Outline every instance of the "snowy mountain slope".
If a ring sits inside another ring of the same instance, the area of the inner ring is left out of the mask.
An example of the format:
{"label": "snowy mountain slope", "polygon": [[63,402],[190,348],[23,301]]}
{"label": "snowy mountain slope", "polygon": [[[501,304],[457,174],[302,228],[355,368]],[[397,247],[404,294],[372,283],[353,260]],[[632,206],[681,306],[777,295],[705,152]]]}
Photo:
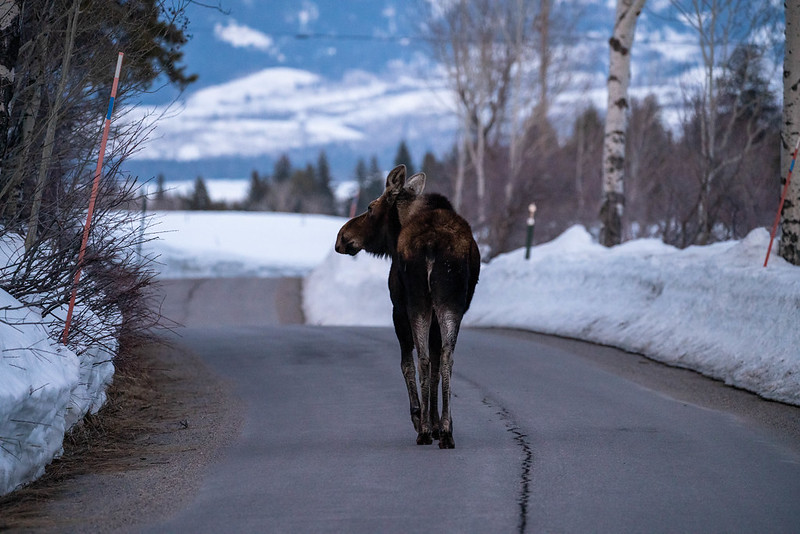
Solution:
{"label": "snowy mountain slope", "polygon": [[[441,154],[452,147],[456,128],[453,101],[440,68],[430,59],[430,50],[420,35],[424,21],[412,3],[389,0],[379,3],[362,0],[270,1],[228,0],[222,4],[228,12],[191,7],[193,39],[186,45],[186,64],[201,77],[180,100],[181,112],[159,123],[149,145],[129,162],[129,170],[146,178],[165,170],[168,179],[187,179],[203,173],[206,177],[244,177],[254,168],[267,173],[278,156],[285,151],[299,164],[315,159],[320,150],[326,150],[336,179],[347,179],[353,171],[357,158],[376,154],[385,166],[391,161],[400,141],[405,139],[417,160],[428,150]],[[642,97],[654,91],[668,108],[665,117],[677,123],[677,105],[684,99],[683,91],[701,77],[697,34],[683,21],[669,0],[649,1],[640,18],[632,58],[632,94]],[[613,27],[614,3],[606,0],[582,0],[560,4],[568,21],[553,32],[566,42],[554,55],[570,57],[574,64],[562,99],[553,106],[553,120],[562,132],[571,126],[576,112],[591,102],[604,109],[608,39]],[[176,95],[168,90],[147,98],[147,105],[164,105]],[[565,28],[578,34],[574,39],[567,34]]]}
{"label": "snowy mountain slope", "polygon": [[230,82],[198,91],[189,97],[178,114],[170,114],[159,107],[140,111],[157,117],[166,112],[167,117],[158,122],[157,134],[162,139],[147,146],[137,155],[137,159],[188,161],[225,156],[255,156],[263,154],[275,154],[301,148],[318,149],[330,144],[345,143],[370,144],[374,150],[380,150],[385,145],[393,149],[404,132],[410,137],[416,138],[412,121],[444,123],[444,127],[454,127],[448,111],[452,105],[449,93],[442,87],[428,87],[425,82],[406,76],[399,76],[390,83],[367,73],[352,73],[338,84],[327,83],[319,76],[302,70],[279,67],[264,70]]}

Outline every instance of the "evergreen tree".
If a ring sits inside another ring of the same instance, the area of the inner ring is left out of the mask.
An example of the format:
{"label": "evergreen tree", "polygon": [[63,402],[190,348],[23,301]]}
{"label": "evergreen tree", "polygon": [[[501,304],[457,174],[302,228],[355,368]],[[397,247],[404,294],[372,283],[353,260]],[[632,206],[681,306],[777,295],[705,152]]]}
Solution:
{"label": "evergreen tree", "polygon": [[292,165],[289,156],[286,154],[282,154],[274,166],[273,179],[275,183],[281,183],[289,181],[292,175]]}
{"label": "evergreen tree", "polygon": [[330,169],[325,151],[324,150],[319,153],[316,171],[316,180],[320,191],[330,191],[331,176]]}
{"label": "evergreen tree", "polygon": [[406,175],[409,176],[413,175],[415,172],[410,152],[406,144],[405,139],[399,144],[397,153],[395,157],[394,164],[396,166],[402,164],[406,166]]}
{"label": "evergreen tree", "polygon": [[155,199],[156,201],[161,202],[165,199],[165,178],[163,173],[159,173],[157,177],[157,187]]}
{"label": "evergreen tree", "polygon": [[331,186],[332,179],[329,164],[324,150],[319,154],[315,178],[316,188],[316,195],[319,196],[319,204],[318,211],[322,213],[329,214],[334,213],[334,195]]}
{"label": "evergreen tree", "polygon": [[247,209],[257,209],[261,206],[263,206],[269,192],[269,186],[265,177],[260,177],[257,171],[253,170],[251,174],[250,182],[246,204]]}
{"label": "evergreen tree", "polygon": [[298,199],[313,194],[315,190],[314,168],[309,164],[305,169],[298,169],[293,172],[290,179],[292,188],[292,195]]}
{"label": "evergreen tree", "polygon": [[367,204],[371,199],[367,199],[366,187],[369,181],[369,172],[363,158],[359,158],[354,173],[354,177],[358,187],[355,200],[357,200],[356,209],[356,213],[362,213],[366,208]]}
{"label": "evergreen tree", "polygon": [[359,158],[354,173],[354,177],[359,189],[362,190],[365,186],[368,180],[369,176],[366,164],[363,159],[364,158]]}
{"label": "evergreen tree", "polygon": [[212,209],[212,203],[203,178],[202,176],[198,176],[195,181],[193,192],[186,201],[187,210],[208,210]]}
{"label": "evergreen tree", "polygon": [[377,156],[373,155],[370,160],[369,172],[369,176],[372,180],[382,175],[382,171],[377,159]]}
{"label": "evergreen tree", "polygon": [[367,179],[360,195],[359,204],[360,211],[364,211],[372,200],[376,199],[383,193],[385,184],[385,179],[378,163],[377,157],[374,154],[371,158],[369,170],[367,175]]}
{"label": "evergreen tree", "polygon": [[444,170],[444,166],[431,151],[426,153],[423,159],[421,171],[427,176],[427,182],[426,191],[440,193],[450,197],[450,189],[449,178]]}

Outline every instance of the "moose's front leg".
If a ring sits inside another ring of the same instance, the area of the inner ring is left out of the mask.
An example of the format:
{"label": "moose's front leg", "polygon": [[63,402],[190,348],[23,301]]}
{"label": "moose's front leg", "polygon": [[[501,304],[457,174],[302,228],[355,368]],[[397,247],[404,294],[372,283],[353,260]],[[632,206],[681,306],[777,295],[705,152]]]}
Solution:
{"label": "moose's front leg", "polygon": [[406,311],[395,306],[393,312],[393,319],[396,333],[401,349],[401,368],[408,393],[409,398],[411,419],[415,430],[419,433],[421,429],[421,411],[420,402],[417,390],[415,362],[414,364],[413,353],[414,344],[412,331]]}
{"label": "moose's front leg", "polygon": [[419,372],[421,403],[421,425],[418,433],[417,442],[418,446],[433,443],[430,413],[431,375],[431,364],[429,352],[429,335],[431,319],[431,314],[429,310],[427,313],[415,313],[412,320],[412,328],[415,346],[417,351]]}

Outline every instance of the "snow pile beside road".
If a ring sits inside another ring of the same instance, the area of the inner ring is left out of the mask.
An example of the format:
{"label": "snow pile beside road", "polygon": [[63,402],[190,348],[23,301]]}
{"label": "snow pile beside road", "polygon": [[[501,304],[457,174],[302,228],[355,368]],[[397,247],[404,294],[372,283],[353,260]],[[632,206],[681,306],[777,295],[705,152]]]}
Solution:
{"label": "snow pile beside road", "polygon": [[[529,261],[524,260],[524,248],[505,254],[484,265],[472,307],[465,318],[465,326],[522,328],[616,346],[674,365],[689,368],[769,398],[800,405],[800,270],[773,254],[768,268],[761,267],[769,236],[764,229],[755,230],[742,240],[680,250],[651,239],[635,240],[610,249],[597,245],[583,227],[572,227],[554,241],[534,247]],[[304,299],[305,316],[311,324],[392,324],[386,284],[389,262],[360,254],[357,261],[332,253],[306,280]],[[385,309],[376,305],[385,301]]]}
{"label": "snow pile beside road", "polygon": [[64,434],[88,413],[96,413],[106,400],[105,390],[113,376],[113,348],[92,347],[87,349],[78,357],[75,352],[52,340],[48,334],[47,323],[37,312],[25,306],[4,291],[0,290],[0,495],[10,492],[21,484],[34,480],[42,474],[46,465],[61,453]]}
{"label": "snow pile beside road", "polygon": [[[66,308],[54,310],[53,315],[43,318],[37,309],[28,306],[0,289],[0,496],[13,490],[19,485],[34,480],[43,474],[46,465],[61,453],[65,433],[88,413],[96,413],[106,401],[106,389],[113,377],[114,370],[113,359],[117,351],[116,338],[109,332],[103,345],[85,346],[79,340],[74,351],[56,341],[66,315]],[[22,242],[7,234],[0,243],[0,266],[18,263]],[[91,312],[76,306],[75,317],[90,323],[98,321]],[[106,330],[99,325],[92,329],[97,333]]]}

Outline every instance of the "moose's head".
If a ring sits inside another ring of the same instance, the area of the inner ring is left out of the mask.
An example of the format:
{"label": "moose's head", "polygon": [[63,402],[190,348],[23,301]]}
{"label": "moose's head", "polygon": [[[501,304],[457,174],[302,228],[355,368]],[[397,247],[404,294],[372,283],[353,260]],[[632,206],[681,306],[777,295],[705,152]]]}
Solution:
{"label": "moose's head", "polygon": [[375,255],[382,256],[391,255],[394,251],[401,224],[411,204],[423,191],[426,179],[424,173],[417,173],[406,180],[406,166],[398,165],[387,175],[384,193],[369,204],[367,211],[347,222],[339,231],[335,246],[336,253],[354,255],[363,250]]}

